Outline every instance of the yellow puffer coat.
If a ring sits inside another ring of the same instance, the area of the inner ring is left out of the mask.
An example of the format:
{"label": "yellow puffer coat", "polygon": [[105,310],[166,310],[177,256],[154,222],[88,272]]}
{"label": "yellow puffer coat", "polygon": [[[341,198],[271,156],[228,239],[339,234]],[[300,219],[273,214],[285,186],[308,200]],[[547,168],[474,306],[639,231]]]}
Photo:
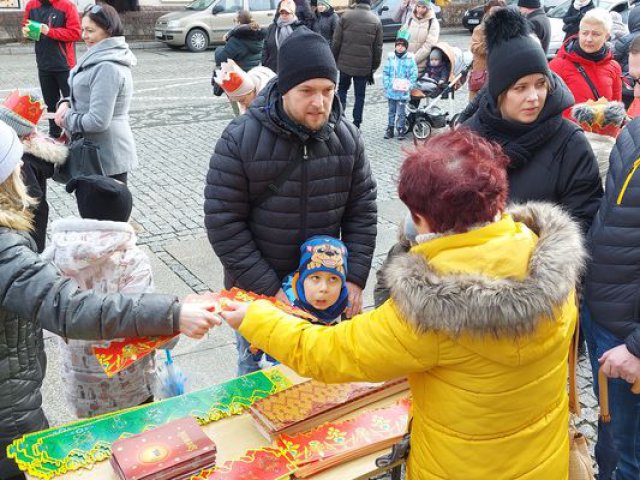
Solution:
{"label": "yellow puffer coat", "polygon": [[378,381],[408,375],[414,400],[414,413],[408,476],[410,480],[444,479],[477,480],[516,479],[559,480],[568,479],[568,401],[566,389],[568,351],[577,316],[573,289],[583,268],[584,252],[578,226],[556,206],[532,203],[514,208],[495,223],[464,233],[433,238],[414,247],[409,253],[395,258],[384,275],[391,289],[391,299],[378,309],[332,327],[316,326],[283,314],[265,301],[251,304],[239,331],[246,339],[303,375],[327,382]]}

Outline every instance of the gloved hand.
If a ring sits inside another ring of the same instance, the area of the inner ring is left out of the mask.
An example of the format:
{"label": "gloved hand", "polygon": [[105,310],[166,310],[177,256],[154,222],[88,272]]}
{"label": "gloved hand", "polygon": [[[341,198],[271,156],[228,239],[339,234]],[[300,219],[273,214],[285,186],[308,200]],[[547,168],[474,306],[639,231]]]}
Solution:
{"label": "gloved hand", "polygon": [[370,85],[374,85],[375,81],[374,78],[374,74],[372,71],[367,78],[367,84]]}

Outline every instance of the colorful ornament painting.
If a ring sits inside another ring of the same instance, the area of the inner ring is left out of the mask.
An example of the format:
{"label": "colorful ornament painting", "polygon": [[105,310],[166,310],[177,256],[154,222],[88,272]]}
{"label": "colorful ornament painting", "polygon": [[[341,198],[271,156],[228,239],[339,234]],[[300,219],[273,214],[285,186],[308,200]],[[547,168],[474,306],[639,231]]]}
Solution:
{"label": "colorful ornament painting", "polygon": [[94,464],[111,457],[111,444],[120,438],[143,432],[187,415],[194,417],[201,426],[229,416],[242,413],[258,400],[289,387],[293,383],[277,368],[249,374],[202,390],[158,402],[75,422],[67,425],[26,435],[12,443],[7,450],[8,456],[16,461],[20,469],[37,478],[48,480],[58,475],[83,468],[89,468]]}
{"label": "colorful ornament painting", "polygon": [[[148,337],[124,339],[105,343],[105,347],[93,347],[95,356],[109,378],[115,375],[137,361],[171,341],[176,336],[165,336],[161,337]],[[232,301],[239,302],[250,302],[258,300],[265,300],[269,301],[282,310],[289,314],[312,321],[317,320],[314,316],[303,310],[284,303],[274,298],[234,288],[217,293],[204,294],[210,299],[216,300],[216,306],[212,311],[217,312],[224,310],[226,302]],[[194,296],[194,302],[198,297]]]}
{"label": "colorful ornament painting", "polygon": [[252,450],[247,451],[243,456],[232,461],[228,461],[212,469],[205,469],[198,475],[191,478],[191,480],[275,480],[288,479],[296,467],[290,454],[280,449],[267,447],[262,449]]}

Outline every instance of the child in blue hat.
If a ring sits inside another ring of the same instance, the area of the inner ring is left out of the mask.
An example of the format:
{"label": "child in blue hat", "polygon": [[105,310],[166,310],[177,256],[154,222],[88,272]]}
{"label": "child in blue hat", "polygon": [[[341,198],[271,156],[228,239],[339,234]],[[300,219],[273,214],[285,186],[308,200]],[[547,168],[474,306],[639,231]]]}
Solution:
{"label": "child in blue hat", "polygon": [[[339,322],[342,314],[348,305],[348,294],[346,283],[348,252],[343,242],[333,237],[324,235],[312,237],[300,246],[301,256],[298,269],[284,279],[282,287],[292,305],[300,308],[312,314],[319,320],[315,323],[326,325],[331,325]],[[278,362],[270,356],[263,356],[263,351],[257,351],[253,354],[255,360],[259,362],[263,368]]]}
{"label": "child in blue hat", "polygon": [[301,245],[301,257],[298,269],[286,278],[283,283],[283,289],[293,305],[303,309],[317,317],[319,323],[327,325],[337,323],[348,304],[348,294],[346,286],[346,281],[348,254],[347,249],[343,242],[330,236],[314,236]]}

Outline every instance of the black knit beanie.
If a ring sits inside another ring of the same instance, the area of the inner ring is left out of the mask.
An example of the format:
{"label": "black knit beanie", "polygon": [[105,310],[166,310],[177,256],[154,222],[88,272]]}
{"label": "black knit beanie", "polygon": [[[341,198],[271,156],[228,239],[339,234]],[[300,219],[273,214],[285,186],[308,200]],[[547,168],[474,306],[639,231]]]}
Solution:
{"label": "black knit beanie", "polygon": [[281,45],[278,54],[278,89],[280,93],[284,94],[294,87],[308,80],[318,78],[326,78],[337,84],[338,69],[329,45],[323,37],[305,27],[298,27],[293,32]]}
{"label": "black knit beanie", "polygon": [[518,7],[522,7],[536,9],[541,8],[541,1],[539,0],[518,0],[518,4],[517,2]]}
{"label": "black knit beanie", "polygon": [[119,222],[128,222],[132,209],[132,196],[126,184],[105,176],[93,175],[76,177],[66,184],[66,191],[70,193],[75,192],[80,216],[85,219],[105,220]]}
{"label": "black knit beanie", "polygon": [[499,95],[524,76],[537,73],[551,77],[546,56],[538,39],[533,37],[531,28],[527,20],[514,8],[509,7],[498,10],[487,19],[485,24],[487,56],[488,89],[491,96],[496,102]]}

